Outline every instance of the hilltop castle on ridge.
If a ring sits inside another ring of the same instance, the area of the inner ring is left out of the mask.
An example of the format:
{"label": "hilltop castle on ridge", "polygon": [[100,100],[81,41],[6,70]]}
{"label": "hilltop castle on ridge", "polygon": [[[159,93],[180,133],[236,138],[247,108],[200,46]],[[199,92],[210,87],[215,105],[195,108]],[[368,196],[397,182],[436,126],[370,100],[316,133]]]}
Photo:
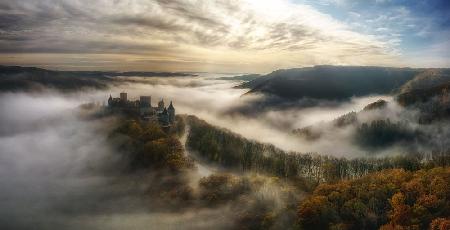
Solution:
{"label": "hilltop castle on ridge", "polygon": [[152,107],[151,102],[151,96],[140,96],[139,100],[132,101],[128,100],[126,92],[121,92],[119,98],[114,98],[110,95],[108,102],[108,108],[113,112],[120,112],[128,114],[139,115],[143,120],[150,121],[158,121],[163,127],[170,126],[174,123],[175,119],[175,109],[171,100],[169,107],[166,108],[163,99],[158,102],[157,107]]}

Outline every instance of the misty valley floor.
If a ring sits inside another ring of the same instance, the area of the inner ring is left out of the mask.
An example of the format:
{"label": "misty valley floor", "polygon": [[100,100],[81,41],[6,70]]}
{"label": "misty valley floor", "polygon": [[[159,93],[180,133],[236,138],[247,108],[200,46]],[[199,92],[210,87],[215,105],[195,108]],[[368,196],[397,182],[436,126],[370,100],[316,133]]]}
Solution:
{"label": "misty valley floor", "polygon": [[[80,229],[149,229],[387,229],[400,227],[445,229],[448,224],[449,208],[448,182],[450,178],[448,143],[449,139],[449,124],[445,117],[445,94],[432,94],[422,91],[412,94],[402,94],[402,102],[394,95],[369,95],[341,100],[300,100],[277,106],[263,103],[282,100],[258,94],[243,96],[248,90],[236,87],[243,82],[225,74],[201,74],[194,76],[172,77],[118,77],[104,89],[88,89],[62,92],[54,89],[41,89],[36,92],[6,92],[1,94],[0,107],[9,109],[0,111],[0,198],[5,201],[0,210],[1,229]],[[177,123],[167,134],[157,124],[145,123],[136,118],[104,113],[102,103],[111,94],[115,95],[126,90],[132,98],[147,95],[173,101],[177,111]],[[445,88],[435,88],[436,92],[445,92]],[[431,96],[432,101],[421,100]]]}

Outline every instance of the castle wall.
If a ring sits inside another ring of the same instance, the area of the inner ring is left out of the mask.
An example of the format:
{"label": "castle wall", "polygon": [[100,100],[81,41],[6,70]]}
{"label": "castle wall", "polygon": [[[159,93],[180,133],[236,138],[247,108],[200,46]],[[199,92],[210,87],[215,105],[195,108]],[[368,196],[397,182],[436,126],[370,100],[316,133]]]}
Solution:
{"label": "castle wall", "polygon": [[140,116],[142,120],[147,121],[159,121],[162,126],[167,127],[171,126],[175,119],[175,111],[172,102],[167,110],[162,99],[158,104],[158,107],[151,107],[151,96],[140,96],[140,100],[132,101],[127,101],[127,93],[123,92],[124,93],[120,93],[120,98],[114,98],[110,97],[108,101],[108,107],[111,112],[116,113],[122,113],[131,115],[136,116]]}

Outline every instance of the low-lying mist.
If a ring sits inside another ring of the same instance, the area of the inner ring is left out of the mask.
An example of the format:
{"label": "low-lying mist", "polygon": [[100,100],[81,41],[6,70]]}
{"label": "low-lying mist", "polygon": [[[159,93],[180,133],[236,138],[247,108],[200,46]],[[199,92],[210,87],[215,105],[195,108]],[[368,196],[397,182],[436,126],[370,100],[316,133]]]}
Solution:
{"label": "low-lying mist", "polygon": [[351,98],[347,101],[316,101],[307,107],[301,100],[290,107],[273,107],[273,109],[257,109],[251,113],[244,113],[236,112],[246,108],[251,107],[253,103],[258,103],[266,96],[262,95],[244,95],[248,89],[233,88],[242,81],[221,80],[220,76],[201,76],[195,77],[171,78],[147,78],[129,81],[112,89],[112,93],[116,96],[122,91],[128,92],[131,98],[138,99],[139,95],[151,95],[153,105],[163,97],[167,104],[172,99],[178,114],[192,114],[212,124],[229,129],[250,139],[272,144],[286,151],[309,152],[351,157],[364,156],[365,152],[343,138],[349,139],[345,131],[340,135],[312,144],[292,135],[292,130],[319,123],[332,120],[351,111],[360,111],[368,104],[379,99],[392,101],[391,96],[377,95]]}
{"label": "low-lying mist", "polygon": [[[286,151],[309,152],[348,158],[369,156],[381,156],[401,154],[411,151],[431,151],[429,146],[424,146],[420,143],[415,143],[413,147],[406,148],[401,144],[379,149],[364,149],[354,143],[355,133],[355,126],[342,127],[338,129],[329,126],[332,121],[342,115],[352,112],[359,112],[367,105],[381,99],[388,102],[388,106],[382,109],[358,113],[358,121],[363,122],[370,122],[377,119],[384,120],[388,119],[394,122],[402,122],[406,121],[408,126],[414,129],[418,127],[417,120],[417,111],[399,106],[391,95],[372,95],[361,97],[354,97],[344,101],[339,101],[304,99],[279,106],[272,103],[280,100],[271,100],[267,95],[253,94],[245,94],[249,89],[234,88],[243,81],[222,80],[226,74],[200,74],[196,77],[170,78],[131,78],[122,78],[122,84],[112,88],[112,93],[117,96],[120,91],[129,91],[129,97],[137,99],[139,95],[151,95],[153,105],[162,97],[167,104],[172,99],[178,114],[192,114],[212,124],[226,128],[247,138],[274,145]],[[302,139],[292,134],[293,130],[313,125],[324,133],[321,138],[313,142]],[[432,125],[421,128],[425,135],[432,136],[439,126]],[[267,99],[271,102],[270,106],[260,106],[261,102]],[[439,135],[444,137],[440,142],[447,140],[446,134],[441,132]]]}
{"label": "low-lying mist", "polygon": [[128,175],[123,173],[124,161],[107,139],[107,135],[114,123],[114,118],[90,119],[83,119],[77,106],[91,98],[95,98],[95,92],[90,95],[62,95],[50,92],[46,94],[31,95],[27,94],[1,94],[0,105],[4,108],[0,112],[0,199],[2,203],[0,210],[0,225],[2,229],[144,229],[151,227],[158,229],[208,229],[212,226],[222,226],[226,219],[226,210],[198,209],[195,214],[189,211],[170,213],[154,210],[151,203],[152,197],[147,197],[146,192],[153,180],[158,180],[150,175]]}
{"label": "low-lying mist", "polygon": [[[151,175],[130,176],[122,174],[123,160],[108,140],[107,135],[114,125],[114,118],[86,119],[81,116],[79,106],[87,102],[105,103],[110,94],[115,98],[123,91],[127,91],[129,100],[138,99],[140,95],[151,95],[153,107],[163,97],[166,104],[173,100],[177,114],[189,114],[194,115],[214,125],[226,128],[247,138],[270,144],[287,151],[311,152],[349,158],[367,156],[368,151],[355,144],[351,139],[355,131],[355,126],[334,128],[331,121],[342,115],[353,111],[358,112],[358,121],[363,122],[388,118],[394,122],[408,121],[408,127],[414,128],[420,124],[415,123],[416,112],[397,105],[392,97],[383,95],[356,97],[346,101],[321,101],[305,107],[301,100],[297,106],[259,110],[250,114],[235,112],[262,99],[263,95],[242,96],[247,90],[234,88],[240,81],[220,80],[224,75],[201,75],[197,77],[180,77],[122,78],[108,90],[96,90],[65,94],[49,91],[35,94],[15,93],[5,93],[0,95],[0,152],[0,197],[2,204],[0,211],[0,222],[4,229],[46,229],[50,228],[67,229],[124,229],[128,228],[143,229],[150,227],[158,229],[197,229],[226,228],[234,209],[227,205],[219,207],[207,207],[167,212],[152,207],[152,198],[145,193],[157,178]],[[432,145],[448,147],[449,133],[448,124],[421,126],[422,131],[428,135],[435,134]],[[312,126],[323,133],[321,139],[309,141],[292,134],[292,130]],[[198,165],[196,175],[189,175],[190,184],[195,186],[201,176],[209,175],[208,166]],[[383,99],[389,102],[387,107],[377,110],[360,112],[367,104]],[[252,197],[264,196],[276,201],[277,195],[272,188],[262,187]],[[380,155],[399,154],[406,150],[401,146],[393,146],[387,149],[377,150]],[[427,146],[417,145],[419,150],[427,150]]]}

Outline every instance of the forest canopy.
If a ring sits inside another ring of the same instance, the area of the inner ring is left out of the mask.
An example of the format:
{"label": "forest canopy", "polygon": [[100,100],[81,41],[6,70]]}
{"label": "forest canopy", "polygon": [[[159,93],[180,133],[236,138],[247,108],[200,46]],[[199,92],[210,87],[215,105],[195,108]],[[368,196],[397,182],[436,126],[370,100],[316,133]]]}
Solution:
{"label": "forest canopy", "polygon": [[356,180],[345,180],[335,183],[327,183],[319,185],[310,197],[298,205],[298,216],[300,225],[307,229],[379,229],[448,229],[450,225],[450,194],[448,190],[450,178],[450,167],[437,167],[429,170],[421,170],[413,172],[402,169],[393,169],[372,173]]}

